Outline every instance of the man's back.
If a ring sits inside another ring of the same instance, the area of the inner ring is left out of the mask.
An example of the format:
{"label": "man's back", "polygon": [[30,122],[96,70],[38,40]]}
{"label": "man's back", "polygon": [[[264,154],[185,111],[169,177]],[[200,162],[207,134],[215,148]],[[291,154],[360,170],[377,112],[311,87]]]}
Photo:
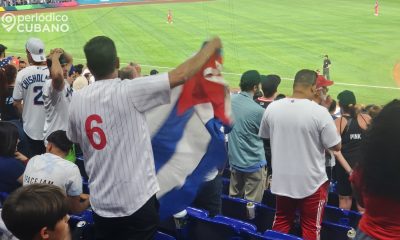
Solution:
{"label": "man's back", "polygon": [[74,93],[70,106],[69,126],[67,133],[70,140],[80,144],[84,154],[86,171],[89,176],[89,185],[91,192],[91,204],[96,213],[103,217],[121,217],[131,215],[147,202],[159,189],[156,177],[150,136],[146,121],[144,112],[156,106],[170,102],[170,87],[167,74],[162,74],[149,77],[123,81],[119,79],[105,80],[98,81]]}
{"label": "man's back", "polygon": [[327,110],[321,107],[314,102],[307,99],[298,99],[288,98],[271,103],[264,114],[262,125],[267,125],[268,127],[262,127],[260,134],[263,138],[271,138],[273,180],[272,183],[272,192],[277,194],[294,198],[303,198],[315,192],[318,187],[326,180],[324,151],[340,142],[340,138],[336,132],[332,119]]}
{"label": "man's back", "polygon": [[42,90],[45,82],[49,77],[49,71],[47,66],[30,66],[20,71],[17,75],[13,96],[14,100],[23,100],[23,109],[22,113],[23,123],[24,130],[29,137],[34,140],[43,140],[43,129],[45,117],[45,113],[43,105]]}
{"label": "man's back", "polygon": [[265,155],[263,147],[263,143],[258,134],[259,129],[264,109],[253,101],[252,97],[246,92],[242,92],[232,97],[232,110],[234,122],[233,128],[228,137],[230,164],[239,168],[246,168],[251,167],[263,160],[265,161]]}
{"label": "man's back", "polygon": [[35,156],[28,163],[24,173],[23,180],[23,185],[36,184],[34,183],[50,184],[55,185],[59,187],[65,191],[68,196],[79,196],[82,192],[82,180],[79,169],[75,164],[68,161],[56,155],[49,153],[44,154]]}
{"label": "man's back", "polygon": [[71,100],[73,91],[69,83],[66,80],[64,87],[62,91],[58,91],[53,87],[52,80],[47,80],[43,87],[43,91],[44,107],[46,115],[45,119],[44,130],[43,134],[45,140],[53,131],[60,130],[66,130],[68,123],[68,110],[69,104]]}

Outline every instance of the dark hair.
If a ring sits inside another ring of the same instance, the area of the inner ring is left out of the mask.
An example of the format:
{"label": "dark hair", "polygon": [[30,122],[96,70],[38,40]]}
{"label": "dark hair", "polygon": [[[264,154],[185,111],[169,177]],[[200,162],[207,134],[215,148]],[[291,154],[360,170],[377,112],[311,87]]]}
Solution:
{"label": "dark hair", "polygon": [[365,189],[362,189],[372,195],[393,198],[400,201],[400,177],[399,173],[400,165],[400,123],[400,100],[394,100],[386,105],[378,115],[377,117],[372,120],[372,124],[367,132],[363,146],[363,157],[359,164],[360,171],[362,174],[362,181]]}
{"label": "dark hair", "polygon": [[241,78],[239,86],[240,86],[241,91],[243,91],[247,92],[253,90],[254,86],[258,86],[260,84],[260,80],[261,81],[259,72],[255,70],[251,70],[244,72]]}
{"label": "dark hair", "polygon": [[78,64],[74,66],[75,72],[81,75],[83,71],[83,66],[84,68],[83,64]]}
{"label": "dark hair", "polygon": [[352,105],[342,105],[340,101],[339,102],[339,106],[342,112],[345,113],[349,114],[351,118],[356,118],[357,116],[357,111],[356,106],[351,104]]}
{"label": "dark hair", "polygon": [[293,87],[294,88],[300,85],[305,86],[312,86],[316,84],[317,77],[317,73],[315,71],[306,69],[304,69],[299,71],[298,71],[295,76]]}
{"label": "dark hair", "polygon": [[116,70],[117,56],[116,47],[114,43],[110,38],[103,36],[97,36],[88,41],[84,47],[84,50],[87,61],[87,65],[90,71],[94,76],[96,80],[103,78],[112,73]]}
{"label": "dark hair", "polygon": [[68,153],[72,147],[72,145],[73,143],[67,138],[66,131],[60,130],[58,130],[53,132],[45,139],[50,143],[54,144],[55,146],[61,150],[66,153]]}
{"label": "dark hair", "polygon": [[16,151],[17,142],[19,137],[18,131],[17,127],[13,124],[9,122],[0,121],[0,140],[1,138],[0,145],[0,156],[13,157]]}
{"label": "dark hair", "polygon": [[332,100],[331,105],[329,107],[328,111],[331,112],[336,110],[337,104],[336,100]]}
{"label": "dark hair", "polygon": [[278,75],[274,75],[272,74],[264,77],[265,76],[261,76],[261,80],[262,90],[266,98],[272,97],[277,91],[277,89],[281,81],[281,79]]}
{"label": "dark hair", "polygon": [[63,192],[59,187],[47,184],[32,184],[20,188],[8,196],[3,206],[2,214],[2,218],[8,230],[19,239],[24,240],[32,240],[40,231],[44,226],[54,231],[56,224],[66,216],[68,212],[68,205],[65,194]]}
{"label": "dark hair", "polygon": [[10,64],[9,64],[4,67],[4,68],[8,85],[10,85],[14,83],[15,82],[18,71],[16,67],[14,65]]}
{"label": "dark hair", "polygon": [[150,75],[155,75],[159,73],[156,69],[152,69],[150,72]]}
{"label": "dark hair", "polygon": [[7,97],[8,89],[7,77],[6,76],[5,70],[4,68],[0,68],[0,113],[2,113],[4,111],[6,103],[5,102]]}

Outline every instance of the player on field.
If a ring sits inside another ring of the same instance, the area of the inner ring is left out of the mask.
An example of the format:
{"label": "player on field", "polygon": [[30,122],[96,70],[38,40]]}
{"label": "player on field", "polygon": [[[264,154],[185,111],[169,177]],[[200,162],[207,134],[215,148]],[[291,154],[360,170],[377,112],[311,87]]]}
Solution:
{"label": "player on field", "polygon": [[173,19],[172,12],[171,10],[168,10],[167,21],[168,24],[172,24],[173,23]]}
{"label": "player on field", "polygon": [[45,114],[43,98],[43,87],[47,79],[49,79],[49,70],[46,63],[45,47],[42,41],[37,38],[29,38],[26,44],[26,48],[27,58],[30,64],[30,66],[18,72],[13,93],[14,105],[22,116],[23,122],[23,129],[27,136],[27,141],[26,146],[28,151],[23,153],[29,158],[35,155],[41,154],[45,152],[45,149],[43,141],[43,131],[45,119]]}
{"label": "player on field", "polygon": [[119,62],[114,42],[109,37],[99,36],[90,40],[84,47],[88,68],[95,78],[94,83],[74,93],[69,110],[69,121],[67,135],[72,142],[79,143],[84,155],[86,171],[89,177],[89,186],[91,193],[91,205],[94,211],[94,218],[96,239],[153,239],[159,222],[158,207],[156,194],[159,190],[155,169],[150,135],[145,116],[145,112],[153,108],[170,102],[171,89],[182,84],[201,69],[206,62],[222,45],[219,38],[213,39],[194,56],[170,72],[146,77],[140,77],[130,81],[117,78]]}

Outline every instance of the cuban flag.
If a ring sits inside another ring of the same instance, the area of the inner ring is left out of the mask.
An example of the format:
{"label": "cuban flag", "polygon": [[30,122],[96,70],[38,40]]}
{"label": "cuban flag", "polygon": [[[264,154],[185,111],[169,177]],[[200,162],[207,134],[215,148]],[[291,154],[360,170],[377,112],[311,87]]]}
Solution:
{"label": "cuban flag", "polygon": [[225,146],[224,128],[230,128],[230,99],[229,90],[221,75],[222,65],[222,57],[218,54],[214,54],[198,73],[183,85],[172,89],[171,103],[154,109],[146,114],[152,138],[152,144],[158,181],[160,186],[160,190],[157,195],[160,205],[160,219],[165,219],[183,210],[192,203],[195,198],[200,185],[204,182],[207,174],[223,165],[227,158],[227,154]]}

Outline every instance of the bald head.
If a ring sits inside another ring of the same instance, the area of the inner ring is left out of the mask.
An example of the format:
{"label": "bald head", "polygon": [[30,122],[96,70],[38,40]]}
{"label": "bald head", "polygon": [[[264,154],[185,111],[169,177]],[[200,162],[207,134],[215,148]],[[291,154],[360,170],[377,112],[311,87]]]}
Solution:
{"label": "bald head", "polygon": [[301,87],[305,88],[310,87],[316,84],[317,74],[316,72],[311,70],[303,69],[296,73],[296,75],[294,81],[293,88]]}

